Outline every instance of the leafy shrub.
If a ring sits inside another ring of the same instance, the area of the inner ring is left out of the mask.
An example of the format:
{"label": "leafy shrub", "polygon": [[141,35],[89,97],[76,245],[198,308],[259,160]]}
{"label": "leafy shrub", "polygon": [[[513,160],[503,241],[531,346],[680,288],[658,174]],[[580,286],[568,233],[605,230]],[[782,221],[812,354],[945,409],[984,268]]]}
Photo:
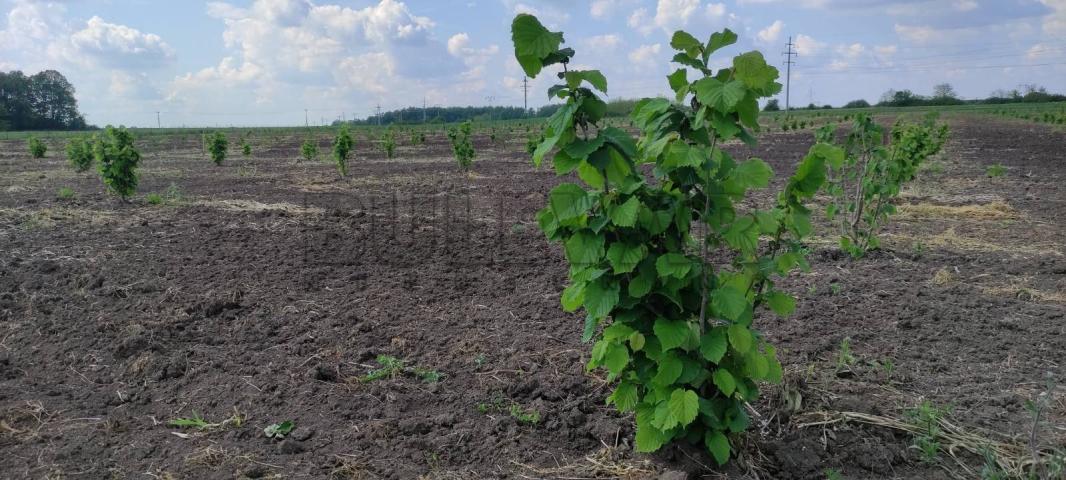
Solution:
{"label": "leafy shrub", "polygon": [[93,149],[94,155],[102,180],[110,191],[125,199],[135,193],[138,182],[136,170],[141,157],[139,153],[134,146],[134,136],[124,128],[116,128],[108,126],[102,138],[97,138],[94,142]]}
{"label": "leafy shrub", "polygon": [[250,157],[252,153],[252,149],[250,144],[247,141],[247,139],[242,139],[241,147],[242,155],[246,157]]}
{"label": "leafy shrub", "polygon": [[395,132],[390,126],[382,136],[382,141],[381,145],[384,152],[385,152],[386,158],[391,159],[394,157],[396,146],[396,137]]}
{"label": "leafy shrub", "polygon": [[66,147],[66,152],[69,164],[78,172],[85,172],[91,168],[93,161],[93,155],[91,143],[82,137],[71,138]]}
{"label": "leafy shrub", "polygon": [[57,193],[57,197],[62,200],[70,200],[74,198],[75,194],[74,190],[68,187],[61,187]]}
{"label": "leafy shrub", "polygon": [[986,175],[990,178],[994,178],[999,177],[1005,175],[1007,169],[1002,164],[996,163],[997,164],[988,165],[986,168]]}
{"label": "leafy shrub", "polygon": [[160,194],[156,193],[151,193],[145,196],[147,204],[158,205],[163,203],[163,198]]}
{"label": "leafy shrub", "polygon": [[226,136],[223,132],[219,131],[214,133],[208,140],[208,148],[212,161],[217,165],[221,165],[225,159],[228,148],[228,140]]}
{"label": "leafy shrub", "polygon": [[301,146],[301,154],[305,160],[309,161],[313,161],[317,157],[318,153],[318,147],[314,140],[312,135],[308,135],[304,141]]}
{"label": "leafy shrub", "polygon": [[348,126],[346,125],[341,127],[334,141],[333,148],[333,156],[338,168],[339,173],[343,177],[347,175],[348,167],[348,159],[353,146],[353,140]]}
{"label": "leafy shrub", "polygon": [[28,148],[32,158],[36,159],[40,159],[44,157],[47,151],[47,146],[38,138],[34,136],[31,136],[28,141]]}
{"label": "leafy shrub", "polygon": [[[550,88],[549,94],[566,102],[548,119],[543,141],[532,156],[537,166],[553,150],[552,166],[559,175],[577,174],[585,186],[566,182],[549,192],[548,206],[537,214],[538,224],[549,239],[562,243],[570,268],[570,283],[561,294],[564,311],[586,310],[583,341],[595,340],[588,368],[604,367],[615,388],[607,400],[621,411],[635,411],[637,451],[651,452],[676,439],[702,443],[719,463],[726,463],[732,450],[730,436],[745,430],[750,422],[744,406],[758,396],[757,380],[780,381],[781,369],[774,349],[753,326],[755,315],[769,309],[782,316],[794,310],[795,299],[775,288],[774,278],[807,266],[802,238],[811,233],[809,210],[801,204],[816,193],[824,181],[826,157],[842,154],[837,147],[818,142],[805,157],[771,208],[739,211],[750,189],[767,187],[774,172],[760,159],[737,161],[719,146],[732,139],[755,143],[751,131],[758,130],[758,100],[779,93],[778,72],[756,51],[733,57],[732,66],[713,73],[711,54],[737,41],[737,35],[728,30],[713,34],[706,45],[681,30],[673,35],[674,61],[701,74],[692,82],[685,67],[667,77],[678,102],[662,98],[639,100],[630,116],[641,132],[637,143],[623,130],[603,126],[604,104],[597,91],[607,94],[607,79],[597,70],[572,71],[566,68],[575,51],[559,48],[564,35],[546,30],[535,17],[521,13],[511,25],[516,57],[527,75],[534,78],[546,66],[561,64],[564,83]],[[652,179],[637,166],[653,163]],[[724,259],[721,265],[708,264],[708,258]]]}
{"label": "leafy shrub", "polygon": [[[838,224],[841,248],[856,258],[868,251],[879,247],[878,231],[895,211],[893,200],[899,196],[902,186],[914,179],[923,161],[939,152],[947,136],[947,125],[937,125],[935,117],[931,117],[920,123],[897,122],[892,129],[890,145],[884,145],[885,131],[867,115],[859,114],[843,145],[844,155],[831,158],[826,190],[832,198],[826,210],[827,217]],[[834,126],[826,126],[817,133],[819,140],[832,143],[835,132]]]}
{"label": "leafy shrub", "polygon": [[453,154],[461,171],[465,171],[469,169],[473,162],[475,155],[475,151],[470,139],[472,130],[472,125],[470,121],[465,121],[457,127],[448,129],[447,134],[452,146]]}

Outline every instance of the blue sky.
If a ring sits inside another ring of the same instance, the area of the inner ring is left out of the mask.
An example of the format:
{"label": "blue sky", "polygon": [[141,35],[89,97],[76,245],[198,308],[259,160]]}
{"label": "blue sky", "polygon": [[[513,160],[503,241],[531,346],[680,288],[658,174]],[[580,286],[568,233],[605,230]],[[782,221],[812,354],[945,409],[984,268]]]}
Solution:
{"label": "blue sky", "polygon": [[[792,76],[792,104],[839,104],[862,97],[873,102],[890,87],[928,94],[935,83],[950,82],[963,98],[984,97],[992,91],[1036,83],[1058,92],[1066,89],[1066,0],[464,0],[234,0],[223,2],[123,0],[0,0],[0,70],[20,69],[30,74],[49,67],[63,72],[75,86],[80,104],[90,123],[155,126],[157,110],[164,126],[302,125],[306,108],[311,123],[371,115],[377,105],[389,109],[420,105],[522,104],[522,73],[513,58],[509,34],[510,20],[516,12],[536,13],[551,28],[561,30],[578,53],[574,61],[582,68],[598,68],[608,76],[612,97],[655,96],[667,91],[664,76],[671,71],[669,37],[679,27],[702,37],[728,26],[740,35],[740,43],[719,57],[757,48],[781,66],[784,44],[791,35],[799,53]],[[530,106],[545,104],[549,77],[531,82]]]}

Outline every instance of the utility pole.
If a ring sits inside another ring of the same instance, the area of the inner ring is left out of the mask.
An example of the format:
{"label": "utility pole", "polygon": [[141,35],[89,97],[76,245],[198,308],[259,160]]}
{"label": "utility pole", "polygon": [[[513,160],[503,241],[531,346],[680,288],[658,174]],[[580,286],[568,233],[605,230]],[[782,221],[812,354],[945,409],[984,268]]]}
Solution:
{"label": "utility pole", "polygon": [[423,106],[423,117],[422,122],[424,125],[427,121],[426,99],[424,95]]}
{"label": "utility pole", "polygon": [[795,62],[792,60],[794,56],[798,56],[798,53],[792,48],[796,45],[792,42],[792,38],[790,35],[788,42],[786,45],[788,51],[781,53],[786,56],[786,106],[785,110],[787,114],[790,110],[790,85],[791,67]]}
{"label": "utility pole", "polygon": [[309,122],[308,109],[305,109],[305,127],[309,127]]}
{"label": "utility pole", "polygon": [[380,104],[376,104],[376,114],[377,122],[380,127],[381,124],[381,108]]}
{"label": "utility pole", "polygon": [[157,117],[157,128],[160,129],[161,129],[160,111],[156,111]]}
{"label": "utility pole", "polygon": [[528,116],[528,91],[529,87],[528,82],[528,77],[524,77],[523,80],[523,87],[522,85],[524,104],[524,116]]}
{"label": "utility pole", "polygon": [[489,104],[489,121],[491,122],[493,119],[493,103],[496,97],[492,96],[487,96],[485,98],[486,100]]}

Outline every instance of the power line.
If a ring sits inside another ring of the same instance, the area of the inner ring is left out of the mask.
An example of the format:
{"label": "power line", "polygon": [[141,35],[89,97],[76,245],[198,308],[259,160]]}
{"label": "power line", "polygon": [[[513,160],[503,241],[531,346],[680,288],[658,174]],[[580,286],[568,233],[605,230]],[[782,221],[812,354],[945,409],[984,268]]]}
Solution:
{"label": "power line", "polygon": [[524,111],[528,112],[528,92],[529,88],[528,81],[528,77],[523,77],[523,83],[522,87],[523,93],[523,105]]}
{"label": "power line", "polygon": [[794,44],[790,35],[788,42],[786,45],[788,51],[781,53],[786,56],[786,61],[785,61],[787,73],[786,74],[786,109],[785,107],[786,114],[790,109],[790,87],[791,67],[795,62],[791,59],[794,57],[798,57],[798,52],[793,51]]}

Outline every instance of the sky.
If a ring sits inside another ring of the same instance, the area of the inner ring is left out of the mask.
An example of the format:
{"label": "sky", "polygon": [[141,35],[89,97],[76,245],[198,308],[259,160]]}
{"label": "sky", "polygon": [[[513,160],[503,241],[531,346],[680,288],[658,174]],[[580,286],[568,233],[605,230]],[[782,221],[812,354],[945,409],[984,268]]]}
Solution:
{"label": "sky", "polygon": [[[1066,91],[1066,0],[475,0],[233,0],[229,1],[91,0],[0,0],[0,71],[57,69],[74,84],[80,108],[90,123],[149,127],[294,125],[328,123],[336,119],[364,118],[376,112],[412,106],[523,105],[523,74],[514,59],[509,27],[515,13],[534,13],[551,29],[563,31],[568,45],[575,49],[574,67],[599,69],[607,75],[612,98],[639,98],[667,93],[666,75],[674,69],[669,39],[675,29],[684,29],[700,38],[727,27],[740,35],[738,44],[716,55],[715,68],[727,65],[732,55],[757,48],[784,73],[785,45],[791,37],[796,53],[791,78],[791,105],[840,104],[859,98],[874,102],[888,89],[908,89],[928,95],[936,83],[950,82],[962,98],[983,98],[995,90],[1036,83],[1056,92]],[[544,74],[529,82],[528,106],[544,105],[553,77]]]}

